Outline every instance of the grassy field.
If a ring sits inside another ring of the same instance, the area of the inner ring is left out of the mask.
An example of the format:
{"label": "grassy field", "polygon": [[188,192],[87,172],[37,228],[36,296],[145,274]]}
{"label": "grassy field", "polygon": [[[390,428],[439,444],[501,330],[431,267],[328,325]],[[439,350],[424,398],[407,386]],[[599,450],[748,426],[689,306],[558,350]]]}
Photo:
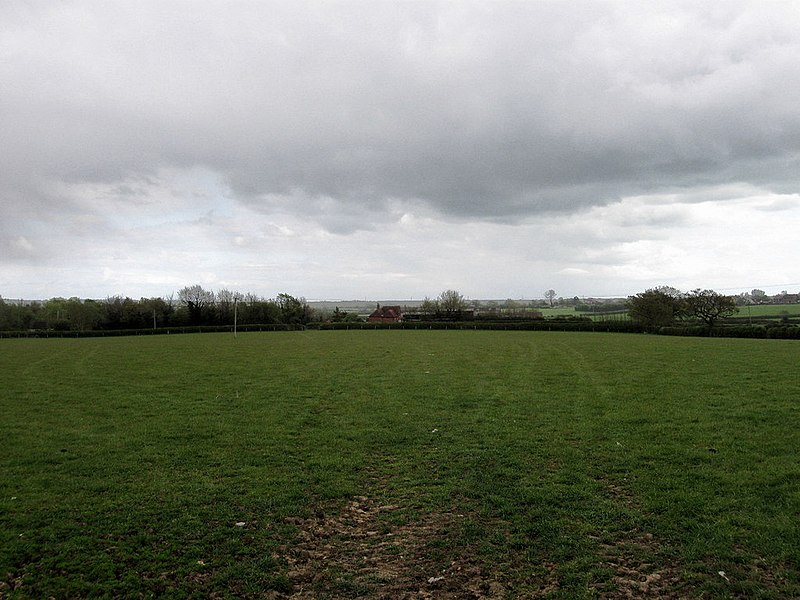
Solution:
{"label": "grassy field", "polygon": [[800,316],[800,305],[796,304],[779,305],[756,305],[739,307],[739,311],[735,316],[742,318],[747,318],[748,316],[757,317],[777,317],[784,316],[795,317]]}
{"label": "grassy field", "polygon": [[209,334],[63,340],[0,340],[0,597],[142,597],[377,598],[591,598],[800,598],[800,383],[797,372],[800,344],[794,341],[687,338],[635,335],[468,331],[312,331],[307,332],[229,335]]}
{"label": "grassy field", "polygon": [[547,318],[564,317],[576,317],[590,314],[588,313],[578,312],[572,307],[555,307],[551,308],[543,308],[535,309],[541,312],[543,317]]}
{"label": "grassy field", "polygon": [[629,320],[628,313],[624,311],[602,312],[591,312],[577,311],[572,307],[555,307],[553,308],[546,308],[538,309],[542,314],[545,319],[562,318],[571,318],[588,317],[595,321],[616,320]]}
{"label": "grassy field", "polygon": [[[796,304],[789,304],[777,305],[762,305],[740,306],[738,312],[732,316],[739,319],[766,317],[780,317],[785,316],[792,317],[796,317],[800,316],[800,305]],[[565,317],[588,316],[596,318],[597,320],[608,319],[628,319],[627,313],[622,312],[605,315],[597,315],[596,313],[584,312],[577,312],[571,307],[557,307],[555,308],[549,308],[539,309],[545,318]]]}

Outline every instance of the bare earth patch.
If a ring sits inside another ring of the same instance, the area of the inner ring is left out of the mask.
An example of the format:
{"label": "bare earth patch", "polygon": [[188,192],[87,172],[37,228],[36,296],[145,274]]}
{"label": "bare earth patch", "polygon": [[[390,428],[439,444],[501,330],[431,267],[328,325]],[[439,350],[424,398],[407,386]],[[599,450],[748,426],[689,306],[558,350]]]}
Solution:
{"label": "bare earth patch", "polygon": [[[288,593],[272,592],[275,599],[353,598],[382,599],[467,599],[542,598],[559,589],[556,565],[543,565],[539,572],[546,574],[537,582],[512,580],[516,565],[485,564],[473,548],[460,542],[457,538],[465,520],[476,516],[454,512],[425,513],[410,521],[403,518],[398,505],[383,504],[363,495],[351,499],[338,514],[318,514],[309,518],[291,517],[286,520],[298,528],[294,542],[281,547],[277,556],[289,565],[286,573],[293,590]],[[593,585],[597,597],[609,599],[658,599],[679,600],[692,597],[681,578],[679,565],[664,563],[661,544],[648,532],[630,531],[621,533],[611,542],[599,543],[603,564],[615,573],[611,581]],[[624,489],[609,485],[609,493],[622,503],[633,502]]]}
{"label": "bare earth patch", "polygon": [[[692,598],[686,591],[680,575],[679,564],[664,564],[664,559],[654,560],[663,545],[650,533],[633,530],[622,533],[611,543],[600,544],[604,564],[614,570],[613,585],[614,589],[605,589],[602,585],[595,586],[602,598],[615,599],[655,599],[680,600]],[[608,484],[608,492],[615,500],[627,506],[634,506],[634,500],[628,491],[621,487],[613,484]]]}
{"label": "bare earth patch", "polygon": [[636,539],[621,540],[614,544],[601,546],[604,552],[605,564],[612,568],[615,573],[613,580],[616,590],[599,593],[603,598],[656,599],[679,600],[693,597],[686,593],[677,566],[669,564],[656,564],[641,557],[654,552],[654,540],[650,534],[644,534]]}
{"label": "bare earth patch", "polygon": [[395,505],[381,505],[365,497],[355,497],[335,516],[318,516],[307,519],[294,518],[290,520],[299,529],[296,543],[281,549],[289,565],[287,574],[293,585],[293,592],[283,598],[355,597],[379,599],[426,598],[440,598],[489,599],[506,597],[506,590],[502,583],[475,560],[468,547],[447,545],[465,515],[453,513],[428,514],[405,524],[391,524],[391,514],[400,508]]}
{"label": "bare earth patch", "polygon": [[[418,599],[423,598],[459,599],[540,598],[558,590],[558,583],[554,565],[546,566],[548,574],[540,583],[524,582],[525,592],[521,597],[517,586],[505,584],[508,565],[484,565],[476,557],[473,548],[452,542],[466,515],[453,512],[426,514],[410,522],[393,524],[392,513],[400,509],[398,505],[382,504],[360,495],[350,500],[338,514],[286,519],[299,529],[294,543],[281,548],[282,558],[288,562],[287,575],[294,589],[288,594],[274,593],[275,598],[307,599],[318,598]],[[612,543],[600,544],[604,564],[615,572],[612,582],[594,586],[598,597],[610,599],[662,599],[675,600],[690,598],[681,580],[679,565],[658,563],[647,558],[658,554],[659,544],[650,533],[627,532]],[[611,489],[611,493],[624,502],[622,489]]]}

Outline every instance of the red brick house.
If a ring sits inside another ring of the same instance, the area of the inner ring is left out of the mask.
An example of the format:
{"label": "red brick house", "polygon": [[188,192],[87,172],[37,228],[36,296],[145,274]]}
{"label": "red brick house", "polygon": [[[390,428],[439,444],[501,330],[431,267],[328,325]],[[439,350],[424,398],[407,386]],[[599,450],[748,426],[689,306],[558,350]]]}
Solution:
{"label": "red brick house", "polygon": [[390,323],[399,322],[402,320],[401,306],[385,306],[381,307],[378,303],[377,309],[370,314],[368,318],[368,322]]}

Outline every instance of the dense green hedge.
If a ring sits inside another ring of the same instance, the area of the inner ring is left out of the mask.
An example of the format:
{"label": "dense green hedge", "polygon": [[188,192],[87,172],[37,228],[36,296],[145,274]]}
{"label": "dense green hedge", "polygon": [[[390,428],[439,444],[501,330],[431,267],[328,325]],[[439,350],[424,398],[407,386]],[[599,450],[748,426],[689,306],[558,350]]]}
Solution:
{"label": "dense green hedge", "polygon": [[[426,330],[496,330],[519,331],[570,331],[636,333],[645,333],[676,336],[749,338],[790,339],[800,339],[800,325],[722,325],[711,329],[703,325],[689,325],[662,327],[648,327],[632,321],[550,320],[444,322],[440,321],[422,322],[378,323],[314,323],[307,326],[279,324],[250,324],[237,327],[238,332],[292,331],[307,329],[330,330]],[[99,331],[32,331],[0,332],[0,338],[36,337],[67,338],[198,333],[233,332],[233,326],[195,326]]]}
{"label": "dense green hedge", "polygon": [[587,319],[575,320],[508,320],[486,321],[450,322],[436,321],[419,321],[392,323],[322,323],[308,326],[324,330],[376,330],[380,329],[439,330],[493,330],[526,331],[587,331],[610,332],[628,332],[639,333],[645,330],[642,326],[631,321],[592,321]]}
{"label": "dense green hedge", "polygon": [[711,329],[706,326],[695,325],[691,326],[672,326],[658,328],[657,334],[663,335],[709,337],[754,338],[787,339],[800,339],[800,327],[792,325],[774,325],[770,326],[760,325],[726,325],[715,327]]}
{"label": "dense green hedge", "polygon": [[766,337],[776,339],[800,339],[800,326],[777,326],[768,328]]}
{"label": "dense green hedge", "polygon": [[[161,335],[172,334],[233,332],[233,325],[226,325],[222,326],[192,326],[137,329],[105,330],[73,331],[41,330],[0,332],[0,338],[18,338],[22,337],[39,338],[71,338],[128,336],[147,335]],[[292,331],[305,329],[304,325],[278,324],[248,324],[237,326],[237,332],[243,332]]]}

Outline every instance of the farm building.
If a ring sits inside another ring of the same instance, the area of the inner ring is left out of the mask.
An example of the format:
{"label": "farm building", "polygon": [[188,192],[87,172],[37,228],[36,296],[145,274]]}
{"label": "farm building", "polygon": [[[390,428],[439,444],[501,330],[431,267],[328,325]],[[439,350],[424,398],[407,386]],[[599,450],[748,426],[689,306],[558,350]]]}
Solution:
{"label": "farm building", "polygon": [[385,306],[381,307],[378,303],[376,310],[369,315],[368,320],[370,322],[390,323],[399,322],[402,320],[402,312],[400,306]]}

